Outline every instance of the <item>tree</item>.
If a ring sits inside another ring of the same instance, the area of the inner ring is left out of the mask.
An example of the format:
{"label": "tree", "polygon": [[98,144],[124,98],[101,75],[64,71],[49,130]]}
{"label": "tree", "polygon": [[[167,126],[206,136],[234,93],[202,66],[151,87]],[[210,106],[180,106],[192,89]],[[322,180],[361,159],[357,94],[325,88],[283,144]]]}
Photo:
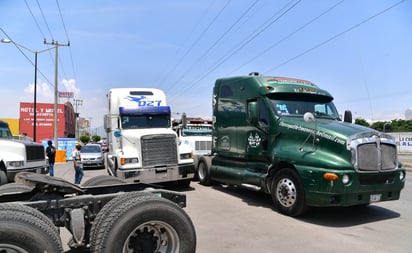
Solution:
{"label": "tree", "polygon": [[355,118],[355,124],[361,125],[363,126],[370,127],[370,125],[366,120],[361,118],[357,118],[356,120]]}
{"label": "tree", "polygon": [[102,138],[98,135],[93,135],[92,138],[93,142],[99,142],[101,139]]}
{"label": "tree", "polygon": [[90,141],[90,136],[88,135],[84,135],[80,136],[80,141],[85,144],[89,143]]}

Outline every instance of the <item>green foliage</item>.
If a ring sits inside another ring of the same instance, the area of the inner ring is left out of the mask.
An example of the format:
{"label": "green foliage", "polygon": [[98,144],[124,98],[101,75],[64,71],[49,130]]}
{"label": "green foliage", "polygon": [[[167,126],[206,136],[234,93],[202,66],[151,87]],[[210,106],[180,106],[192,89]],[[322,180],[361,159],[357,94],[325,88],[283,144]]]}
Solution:
{"label": "green foliage", "polygon": [[81,135],[83,136],[79,136],[81,137],[79,138],[82,143],[86,144],[90,142],[90,136],[88,135]]}
{"label": "green foliage", "polygon": [[355,124],[361,125],[363,126],[370,127],[370,125],[366,120],[361,118],[357,118],[356,120],[355,118]]}
{"label": "green foliage", "polygon": [[[412,132],[412,120],[403,120],[399,119],[397,120],[393,120],[389,122],[387,121],[377,121],[370,125],[370,127],[378,131],[387,132]],[[356,119],[355,122],[356,124]]]}
{"label": "green foliage", "polygon": [[97,142],[101,140],[101,137],[98,135],[93,135],[92,138],[93,142]]}

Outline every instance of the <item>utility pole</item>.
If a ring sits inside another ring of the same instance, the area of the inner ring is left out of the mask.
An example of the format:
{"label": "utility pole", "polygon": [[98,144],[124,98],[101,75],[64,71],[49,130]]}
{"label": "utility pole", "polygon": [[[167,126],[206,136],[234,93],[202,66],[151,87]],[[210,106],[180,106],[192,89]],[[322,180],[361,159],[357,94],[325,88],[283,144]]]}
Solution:
{"label": "utility pole", "polygon": [[54,100],[54,144],[56,148],[57,150],[58,148],[58,47],[61,46],[70,46],[70,41],[66,44],[60,44],[56,41],[52,40],[52,43],[48,43],[45,38],[44,40],[44,44],[53,45],[55,48],[55,78],[54,83],[55,81]]}

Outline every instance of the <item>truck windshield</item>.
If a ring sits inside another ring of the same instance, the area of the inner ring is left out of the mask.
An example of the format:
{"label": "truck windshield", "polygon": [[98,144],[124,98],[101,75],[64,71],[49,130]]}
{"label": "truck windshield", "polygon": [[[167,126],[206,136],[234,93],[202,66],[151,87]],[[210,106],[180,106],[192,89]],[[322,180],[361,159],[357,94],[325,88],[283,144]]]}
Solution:
{"label": "truck windshield", "polygon": [[212,134],[212,126],[198,125],[186,125],[182,130],[182,136],[211,136]]}
{"label": "truck windshield", "polygon": [[170,127],[170,116],[169,114],[165,115],[161,114],[159,115],[123,115],[121,116],[121,120],[122,128],[125,129],[135,129],[156,128],[166,128]]}
{"label": "truck windshield", "polygon": [[12,135],[8,127],[7,128],[7,124],[6,126],[0,126],[0,138],[7,139],[12,139]]}
{"label": "truck windshield", "polygon": [[301,117],[307,112],[314,113],[315,117],[324,118],[334,119],[338,120],[339,116],[337,111],[333,103],[331,102],[306,101],[299,100],[299,101],[292,100],[288,100],[270,99],[271,104],[274,111],[276,115],[281,116],[297,116]]}

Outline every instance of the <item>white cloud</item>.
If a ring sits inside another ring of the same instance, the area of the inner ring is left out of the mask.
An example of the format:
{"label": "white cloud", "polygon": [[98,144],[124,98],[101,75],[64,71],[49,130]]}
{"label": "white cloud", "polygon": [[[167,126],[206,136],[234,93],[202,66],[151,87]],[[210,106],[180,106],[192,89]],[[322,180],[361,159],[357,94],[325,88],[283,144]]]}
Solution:
{"label": "white cloud", "polygon": [[76,80],[74,79],[68,79],[70,80],[63,79],[62,82],[63,86],[65,87],[67,91],[72,92],[73,92],[75,98],[78,97],[80,97],[80,90],[76,85]]}

